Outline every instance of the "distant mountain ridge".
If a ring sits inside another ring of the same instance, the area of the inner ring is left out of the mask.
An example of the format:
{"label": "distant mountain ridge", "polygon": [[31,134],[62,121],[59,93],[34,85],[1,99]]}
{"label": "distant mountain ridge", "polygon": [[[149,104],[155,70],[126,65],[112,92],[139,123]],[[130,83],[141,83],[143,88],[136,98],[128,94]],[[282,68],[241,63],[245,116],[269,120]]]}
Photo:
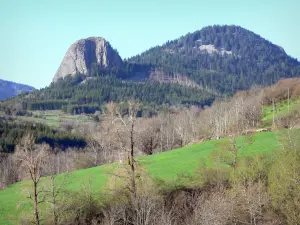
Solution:
{"label": "distant mountain ridge", "polygon": [[31,91],[35,90],[35,88],[28,85],[21,84],[13,82],[0,79],[0,100],[5,100],[15,96],[23,92],[31,92]]}

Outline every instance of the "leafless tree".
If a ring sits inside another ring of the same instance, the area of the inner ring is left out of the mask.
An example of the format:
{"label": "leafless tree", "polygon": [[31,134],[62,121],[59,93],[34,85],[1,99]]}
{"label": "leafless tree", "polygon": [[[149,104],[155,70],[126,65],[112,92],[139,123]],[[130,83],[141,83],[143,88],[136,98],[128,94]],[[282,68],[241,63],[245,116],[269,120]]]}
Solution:
{"label": "leafless tree", "polygon": [[122,150],[127,154],[127,162],[130,168],[130,172],[131,174],[130,178],[131,182],[130,187],[130,191],[132,195],[132,199],[135,199],[137,195],[136,184],[136,164],[135,159],[136,137],[136,129],[135,127],[137,118],[137,114],[139,107],[139,103],[132,101],[128,101],[129,108],[128,110],[128,114],[126,118],[122,114],[120,110],[117,111],[117,115],[123,126],[122,127],[122,131],[118,128],[117,132],[121,145]]}
{"label": "leafless tree", "polygon": [[20,164],[20,168],[24,170],[29,176],[33,186],[33,196],[30,192],[28,198],[33,201],[34,209],[35,224],[38,225],[40,224],[40,219],[39,204],[45,201],[45,199],[40,197],[40,192],[38,188],[41,176],[41,170],[44,163],[45,165],[47,153],[48,155],[49,146],[44,144],[40,145],[35,145],[35,139],[32,134],[28,134],[22,138],[20,142],[16,148],[16,157]]}
{"label": "leafless tree", "polygon": [[120,204],[112,203],[104,208],[103,211],[103,218],[101,222],[102,225],[113,225],[118,224],[119,221],[124,220],[126,221],[127,220],[125,214],[126,214],[124,205]]}
{"label": "leafless tree", "polygon": [[103,154],[103,145],[101,145],[103,140],[96,137],[98,136],[92,135],[88,138],[88,145],[93,154],[94,160],[94,166],[96,166],[100,164],[100,158],[102,152]]}
{"label": "leafless tree", "polygon": [[70,121],[63,121],[62,125],[61,126],[63,130],[64,128],[64,130],[69,132],[72,131],[73,127],[74,129],[74,122]]}
{"label": "leafless tree", "polygon": [[67,209],[66,198],[68,197],[68,193],[65,188],[68,183],[68,173],[64,174],[60,179],[57,179],[57,175],[60,173],[59,169],[61,162],[58,160],[60,151],[55,153],[51,153],[48,155],[47,170],[47,175],[49,175],[49,180],[47,179],[43,185],[44,186],[43,191],[44,189],[45,203],[50,207],[47,211],[49,214],[48,218],[46,218],[49,223],[56,225],[61,224],[63,218],[64,218],[63,214],[66,213]]}
{"label": "leafless tree", "polygon": [[[235,212],[237,220],[243,223],[247,223],[256,225],[263,220],[263,207],[267,208],[270,203],[270,197],[267,195],[265,186],[262,182],[258,182],[248,181],[246,184],[236,183],[234,187],[231,191],[235,204],[233,208]],[[247,217],[242,217],[243,214],[248,215]]]}
{"label": "leafless tree", "polygon": [[157,224],[157,221],[160,216],[161,212],[160,210],[162,205],[162,198],[156,193],[151,192],[147,192],[149,193],[143,192],[144,193],[139,192],[139,195],[135,196],[137,197],[133,199],[132,200],[128,206],[129,218],[128,216],[127,221],[129,224],[140,225],[152,225]]}
{"label": "leafless tree", "polygon": [[227,194],[225,190],[221,190],[221,191],[211,193],[209,197],[205,199],[204,200],[200,198],[198,202],[198,204],[195,208],[194,216],[193,220],[193,224],[198,225],[212,225],[210,224],[219,225],[223,225],[230,224],[232,216],[233,218],[232,206],[233,202],[232,201]]}
{"label": "leafless tree", "polygon": [[12,184],[18,181],[19,181],[18,174],[18,166],[14,159],[13,155],[9,153],[0,153],[0,190],[6,187],[7,185]]}
{"label": "leafless tree", "polygon": [[148,119],[144,119],[139,125],[139,127],[142,127],[138,137],[141,147],[142,148],[140,148],[142,152],[148,155],[152,155],[159,145],[159,140],[160,128],[158,122],[156,118],[150,118]]}

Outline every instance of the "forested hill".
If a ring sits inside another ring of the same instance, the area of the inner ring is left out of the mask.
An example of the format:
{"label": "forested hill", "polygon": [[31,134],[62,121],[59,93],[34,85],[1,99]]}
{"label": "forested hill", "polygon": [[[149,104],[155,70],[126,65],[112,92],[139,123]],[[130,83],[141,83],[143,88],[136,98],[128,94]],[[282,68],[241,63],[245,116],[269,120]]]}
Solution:
{"label": "forested hill", "polygon": [[155,47],[127,60],[132,63],[150,64],[153,70],[162,72],[170,77],[179,74],[186,76],[202,86],[211,88],[223,93],[233,93],[238,90],[243,89],[247,89],[253,85],[261,85],[265,86],[274,83],[283,77],[294,77],[300,75],[300,62],[286,54],[283,48],[273,44],[256,34],[239,26],[209,26],[195,32],[190,33],[175,40],[167,42],[161,46]]}
{"label": "forested hill", "polygon": [[84,76],[77,75],[73,76],[69,76],[54,83],[53,83],[48,87],[32,93],[21,98],[23,107],[30,110],[46,110],[63,109],[65,112],[78,114],[83,113],[93,113],[96,111],[100,110],[102,105],[110,101],[119,102],[123,102],[127,100],[134,99],[149,106],[166,105],[207,105],[211,104],[215,96],[205,91],[195,88],[184,87],[177,84],[167,84],[155,82],[143,82],[125,81],[120,79],[113,75],[93,77],[87,80],[83,80]]}
{"label": "forested hill", "polygon": [[30,92],[34,90],[34,88],[30,86],[16,83],[0,79],[0,100],[4,100],[15,96],[23,92]]}
{"label": "forested hill", "polygon": [[[282,47],[275,45],[254,33],[238,26],[210,26],[168,42],[161,46],[155,47],[141,54],[110,66],[105,66],[96,62],[88,62],[85,57],[81,59],[89,66],[86,73],[77,72],[73,74],[59,77],[48,87],[21,98],[24,108],[34,110],[42,110],[63,109],[68,112],[87,113],[92,113],[100,109],[102,105],[110,101],[122,102],[132,98],[142,102],[146,105],[206,105],[211,103],[216,97],[229,96],[240,90],[248,89],[253,86],[267,86],[276,82],[281,78],[295,77],[300,75],[300,62],[286,54]],[[85,54],[90,54],[92,59],[103,56],[97,51],[86,49]],[[68,68],[70,60],[64,60],[62,65]],[[75,42],[75,46],[81,42]]]}

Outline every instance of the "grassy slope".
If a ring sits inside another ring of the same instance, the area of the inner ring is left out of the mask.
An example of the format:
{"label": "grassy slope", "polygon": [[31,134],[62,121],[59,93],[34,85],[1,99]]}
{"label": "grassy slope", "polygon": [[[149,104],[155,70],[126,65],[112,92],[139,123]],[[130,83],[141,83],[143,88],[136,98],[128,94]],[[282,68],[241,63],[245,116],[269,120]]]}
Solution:
{"label": "grassy slope", "polygon": [[[152,177],[170,181],[174,180],[179,174],[192,174],[199,164],[201,159],[207,160],[211,152],[217,149],[224,140],[218,140],[216,141],[209,141],[158,154],[150,156],[141,156],[138,160],[142,166],[144,166]],[[0,191],[0,224],[16,224],[18,217],[23,210],[28,210],[28,207],[21,207],[17,210],[17,206],[24,198],[22,192],[29,185],[28,181],[15,184],[4,190]],[[118,163],[114,163],[88,169],[75,171],[68,175],[68,179],[69,181],[66,187],[71,190],[80,190],[80,189],[84,183],[90,182],[93,191],[96,195],[105,184],[112,171],[115,169]],[[255,141],[250,144],[246,142],[244,137],[238,137],[238,145],[241,146],[239,155],[242,156],[268,153],[279,148],[279,146],[276,140],[276,132],[268,132],[264,133],[259,133],[255,135]],[[58,179],[62,179],[65,175],[61,174]],[[47,178],[42,181],[45,183]]]}
{"label": "grassy slope", "polygon": [[65,122],[71,122],[75,125],[79,123],[82,124],[90,124],[94,123],[94,121],[86,115],[73,115],[67,114],[63,112],[60,110],[47,110],[45,111],[30,111],[35,115],[41,117],[41,118],[30,117],[22,116],[18,116],[17,119],[25,121],[42,123],[47,125],[51,127],[58,128]]}
{"label": "grassy slope", "polygon": [[[275,117],[279,117],[283,116],[288,115],[289,111],[292,112],[299,109],[300,105],[300,100],[299,98],[296,98],[291,100],[288,108],[288,101],[286,100],[276,104],[275,107]],[[267,125],[271,125],[273,117],[273,107],[271,104],[270,106],[266,106],[264,109],[264,117],[262,121]]]}

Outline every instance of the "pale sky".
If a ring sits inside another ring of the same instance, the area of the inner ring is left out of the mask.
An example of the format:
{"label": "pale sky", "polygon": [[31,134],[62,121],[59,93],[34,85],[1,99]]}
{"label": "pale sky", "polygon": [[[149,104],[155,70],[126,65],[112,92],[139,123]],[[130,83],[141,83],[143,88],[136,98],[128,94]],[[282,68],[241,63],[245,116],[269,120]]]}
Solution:
{"label": "pale sky", "polygon": [[155,46],[177,38],[189,32],[193,32],[209,25],[239,25],[256,33],[275,44],[282,46],[290,56],[300,59],[300,31],[299,27],[300,15],[300,0],[228,0],[224,1],[178,0],[85,0],[0,0],[0,78],[16,82],[24,83],[39,88],[49,85],[69,46],[78,39],[94,36],[101,36],[110,42],[112,46],[118,50],[122,58],[127,58]]}

